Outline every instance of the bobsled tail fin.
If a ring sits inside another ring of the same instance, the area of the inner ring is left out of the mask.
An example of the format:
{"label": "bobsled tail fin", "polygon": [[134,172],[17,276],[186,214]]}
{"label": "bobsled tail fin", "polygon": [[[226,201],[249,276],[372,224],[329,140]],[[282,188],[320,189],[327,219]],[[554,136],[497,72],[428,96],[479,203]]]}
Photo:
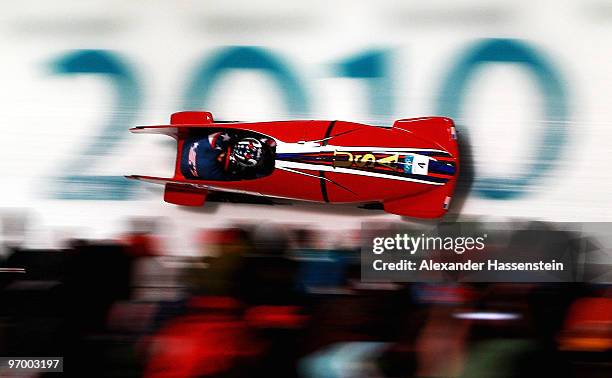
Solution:
{"label": "bobsled tail fin", "polygon": [[139,126],[129,129],[130,132],[140,134],[158,134],[167,135],[173,137],[174,139],[178,139],[179,131],[178,127],[174,126],[169,126],[163,125],[165,126]]}
{"label": "bobsled tail fin", "polygon": [[164,197],[164,201],[170,203],[183,206],[196,206],[198,207],[204,205],[207,193],[206,189],[199,189],[186,185],[167,183],[165,186]]}
{"label": "bobsled tail fin", "polygon": [[452,197],[454,183],[446,186],[436,188],[411,197],[396,199],[383,202],[384,211],[397,215],[421,218],[437,218],[442,216],[448,211]]}
{"label": "bobsled tail fin", "polygon": [[152,176],[134,175],[128,175],[130,176],[125,176],[126,178],[131,179],[143,181],[158,184],[174,183],[179,184],[182,182],[173,179],[171,178],[165,178]]}
{"label": "bobsled tail fin", "polygon": [[170,203],[183,206],[202,206],[205,201],[207,193],[207,189],[196,188],[190,184],[174,180],[170,178],[164,178],[149,176],[132,175],[130,176],[126,176],[126,178],[159,184],[165,184],[164,197],[164,201]]}
{"label": "bobsled tail fin", "polygon": [[171,125],[199,125],[210,124],[214,122],[213,116],[211,112],[193,111],[184,111],[171,114]]}
{"label": "bobsled tail fin", "polygon": [[151,134],[161,134],[170,136],[176,139],[188,134],[186,134],[189,129],[193,127],[207,127],[214,123],[212,113],[208,112],[188,111],[171,114],[170,125],[142,126],[138,126],[130,129],[130,132],[134,133]]}

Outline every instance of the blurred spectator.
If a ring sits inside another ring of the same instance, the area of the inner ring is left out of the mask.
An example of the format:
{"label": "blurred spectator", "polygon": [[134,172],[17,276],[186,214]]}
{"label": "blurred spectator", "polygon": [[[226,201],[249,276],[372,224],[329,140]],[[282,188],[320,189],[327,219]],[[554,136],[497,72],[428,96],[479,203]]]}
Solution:
{"label": "blurred spectator", "polygon": [[251,334],[245,321],[238,316],[239,303],[228,297],[214,297],[200,297],[190,302],[188,314],[178,317],[167,324],[147,342],[148,356],[148,362],[144,376],[148,378],[177,377],[185,378],[190,377],[219,376],[230,377],[248,377],[253,376],[247,367],[249,360],[259,353],[260,345]]}
{"label": "blurred spectator", "polygon": [[296,367],[305,319],[303,315],[304,298],[297,289],[297,279],[298,263],[290,259],[289,253],[290,239],[285,229],[275,225],[263,225],[256,228],[253,236],[254,252],[246,257],[241,282],[241,297],[248,307],[247,316],[249,323],[265,343],[254,374],[259,376],[280,377],[292,377],[297,375]]}
{"label": "blurred spectator", "polygon": [[612,298],[606,297],[588,297],[578,299],[572,304],[563,329],[559,339],[561,350],[580,352],[607,352],[612,351]]}
{"label": "blurred spectator", "polygon": [[185,269],[184,277],[190,295],[236,296],[241,289],[241,276],[244,265],[244,256],[252,250],[247,232],[236,227],[232,228],[202,231],[199,240],[201,255],[190,266]]}

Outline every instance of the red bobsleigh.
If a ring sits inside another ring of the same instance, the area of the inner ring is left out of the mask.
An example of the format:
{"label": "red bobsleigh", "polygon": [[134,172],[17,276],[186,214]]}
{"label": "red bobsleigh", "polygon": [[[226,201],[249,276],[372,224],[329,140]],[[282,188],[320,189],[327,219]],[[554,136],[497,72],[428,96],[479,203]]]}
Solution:
{"label": "red bobsleigh", "polygon": [[410,217],[433,218],[442,216],[448,210],[457,180],[459,164],[457,134],[452,120],[444,117],[429,117],[397,120],[392,127],[379,127],[344,121],[301,120],[266,122],[215,122],[210,112],[180,112],[172,115],[170,125],[134,127],[130,132],[165,134],[177,140],[177,156],[174,176],[170,178],[132,175],[126,177],[165,185],[164,201],[185,206],[202,206],[210,191],[233,192],[262,196],[328,203],[356,203],[360,204],[381,203],[386,212]]}

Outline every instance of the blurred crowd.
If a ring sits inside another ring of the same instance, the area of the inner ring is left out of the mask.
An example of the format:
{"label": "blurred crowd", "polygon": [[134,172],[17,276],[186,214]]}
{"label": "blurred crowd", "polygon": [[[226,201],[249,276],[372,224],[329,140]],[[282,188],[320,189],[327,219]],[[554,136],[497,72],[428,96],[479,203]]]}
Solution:
{"label": "blurred crowd", "polygon": [[[26,272],[0,273],[0,356],[63,356],[66,374],[73,376],[172,377],[612,377],[612,287],[580,283],[515,284],[505,283],[472,284],[368,283],[360,281],[359,243],[335,243],[328,240],[329,233],[306,227],[243,224],[220,229],[204,229],[194,237],[200,256],[170,256],[164,251],[162,238],[154,226],[136,228],[113,241],[69,240],[64,248],[51,250],[29,249],[12,242],[0,266],[24,268]],[[359,232],[345,234],[343,240],[352,240]]]}

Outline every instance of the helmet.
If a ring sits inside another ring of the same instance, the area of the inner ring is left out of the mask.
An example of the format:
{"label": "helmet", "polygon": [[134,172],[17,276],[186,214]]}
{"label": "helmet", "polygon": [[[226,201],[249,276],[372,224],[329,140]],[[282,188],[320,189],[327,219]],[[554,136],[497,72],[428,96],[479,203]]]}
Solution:
{"label": "helmet", "polygon": [[250,137],[242,139],[235,144],[231,150],[229,158],[230,158],[231,162],[243,167],[254,167],[260,165],[263,161],[263,146],[260,140]]}

